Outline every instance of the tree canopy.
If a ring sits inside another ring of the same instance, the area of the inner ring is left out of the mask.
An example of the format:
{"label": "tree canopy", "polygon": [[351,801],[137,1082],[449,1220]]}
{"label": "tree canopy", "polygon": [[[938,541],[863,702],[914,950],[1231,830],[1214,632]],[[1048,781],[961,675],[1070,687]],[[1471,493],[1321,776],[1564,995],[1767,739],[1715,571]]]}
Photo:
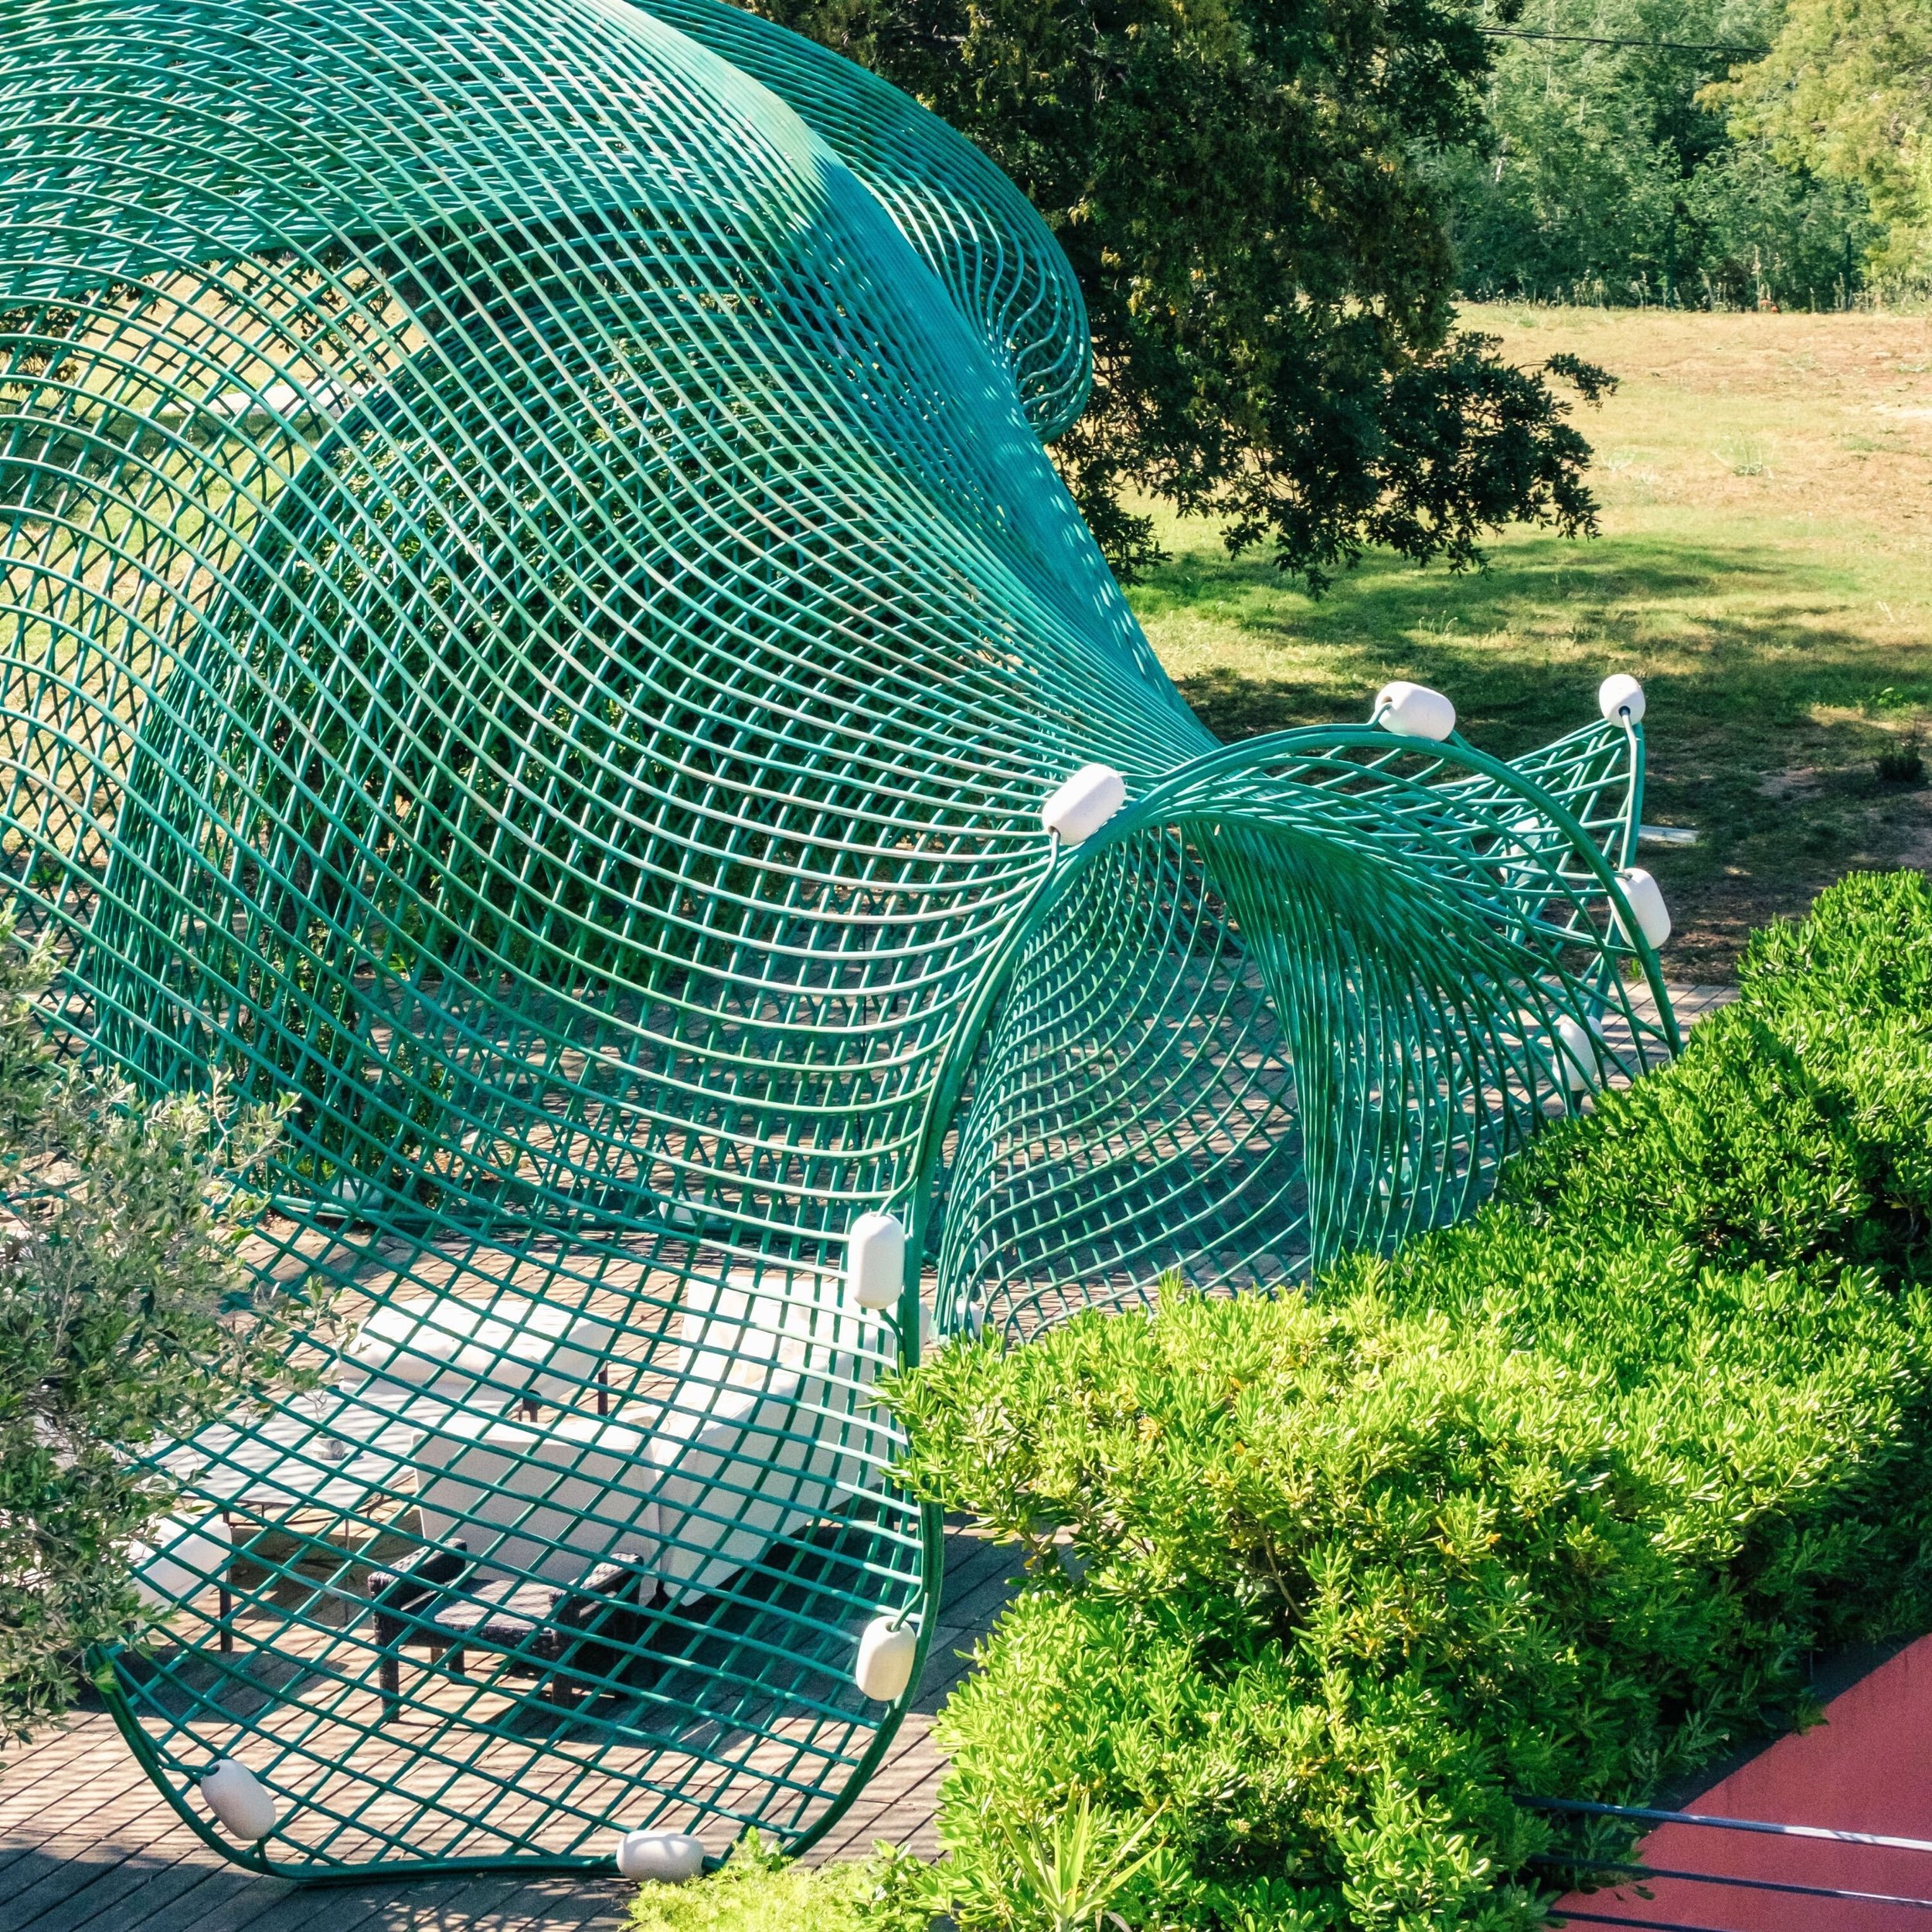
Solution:
{"label": "tree canopy", "polygon": [[1833,181],[1861,189],[1882,229],[1870,248],[1871,268],[1883,278],[1923,284],[1932,279],[1932,9],[1923,0],[1786,0],[1780,30],[1767,57],[1709,90],[1713,101],[1733,107],[1733,125],[1747,135],[1768,138],[1781,159]]}
{"label": "tree canopy", "polygon": [[1122,502],[1132,490],[1223,519],[1235,546],[1273,539],[1279,560],[1318,587],[1372,543],[1460,566],[1477,559],[1483,532],[1527,518],[1573,534],[1594,528],[1595,505],[1582,478],[1589,451],[1547,378],[1566,377],[1593,397],[1607,378],[1574,362],[1526,372],[1502,361],[1492,340],[1454,328],[1454,266],[1440,193],[1421,162],[1430,151],[1481,138],[1490,50],[1472,0],[753,0],[757,9],[883,74],[967,134],[1011,175],[1053,226],[1077,272],[1089,305],[1097,369],[1093,404],[1055,451],[1063,474],[1117,567],[1129,571],[1151,555],[1151,526]]}
{"label": "tree canopy", "polygon": [[1445,152],[1434,161],[1449,194],[1461,286],[1471,294],[1700,306],[1837,306],[1856,290],[1874,227],[1859,190],[1781,155],[1764,136],[1736,124],[1708,92],[1770,41],[1782,14],[1782,0],[1530,0],[1521,26],[1538,37],[1506,39],[1498,47],[1488,94],[1489,141]]}

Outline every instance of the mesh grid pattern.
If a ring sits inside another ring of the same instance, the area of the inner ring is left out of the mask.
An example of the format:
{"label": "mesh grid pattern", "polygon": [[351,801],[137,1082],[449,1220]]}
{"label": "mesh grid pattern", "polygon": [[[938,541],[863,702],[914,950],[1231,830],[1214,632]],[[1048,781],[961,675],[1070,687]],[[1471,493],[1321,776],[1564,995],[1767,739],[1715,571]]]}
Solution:
{"label": "mesh grid pattern", "polygon": [[[1141,1297],[1172,1267],[1204,1287],[1274,1287],[1335,1251],[1464,1212],[1507,1151],[1571,1095],[1553,1029],[1584,1023],[1596,1079],[1675,1043],[1660,981],[1612,877],[1634,843],[1642,746],[1634,727],[1594,725],[1519,767],[1369,730],[1304,732],[1219,751],[1162,674],[1043,449],[1082,407],[1091,366],[1078,289],[1045,227],[982,156],[909,101],[832,56],[713,0],[21,0],[0,39],[0,722],[5,862],[24,923],[61,945],[68,1032],[145,1083],[297,1097],[253,1264],[294,1293],[325,1278],[345,1301],[321,1385],[157,1450],[198,1524],[114,1691],[122,1724],[158,1783],[233,1857],[297,1876],[607,1859],[611,1827],[689,1826],[719,1851],[749,1822],[801,1845],[854,1794],[905,1708],[855,1684],[858,1638],[877,1618],[930,1623],[938,1526],[896,1490],[879,1374],[917,1355],[922,1300],[944,1334]],[[914,1260],[896,1308],[862,1310],[843,1279],[848,1229],[881,1208],[905,1223]],[[1042,832],[1042,798],[1090,760],[1128,775],[1129,808],[1074,849]],[[190,1787],[217,1757],[246,1764],[277,1800],[275,1831],[249,1846],[209,1825]],[[1624,975],[1634,957],[1656,999],[1640,1012]]]}

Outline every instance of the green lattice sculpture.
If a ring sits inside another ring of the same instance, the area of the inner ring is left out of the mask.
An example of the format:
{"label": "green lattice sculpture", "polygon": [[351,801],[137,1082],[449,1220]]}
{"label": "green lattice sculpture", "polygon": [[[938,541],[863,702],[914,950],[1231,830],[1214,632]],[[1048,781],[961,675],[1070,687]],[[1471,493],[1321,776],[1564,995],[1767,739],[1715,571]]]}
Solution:
{"label": "green lattice sculpture", "polygon": [[121,1723],[159,1785],[231,1856],[291,1874],[610,1859],[614,1829],[691,1830],[716,1852],[750,1822],[801,1845],[850,1800],[906,1709],[937,1583],[938,1526],[895,1489],[878,1374],[917,1355],[921,1322],[1021,1335],[1073,1306],[1141,1297],[1171,1268],[1206,1288],[1291,1283],[1328,1254],[1461,1214],[1540,1118],[1675,1042],[1652,950],[1654,888],[1629,872],[1641,784],[1640,693],[1607,686],[1604,719],[1512,768],[1455,738],[1431,694],[1392,688],[1369,722],[1216,747],[1161,672],[1043,450],[1083,405],[1089,358],[1078,290],[1044,226],[981,156],[890,88],[716,0],[377,0],[349,9],[283,0],[39,0],[8,8],[0,60],[0,638],[8,750],[5,853],[22,917],[64,949],[68,1031],[155,1089],[207,1083],[297,1101],[253,1262],[294,1294],[333,1282],[347,1313],[304,1345],[321,1383],[153,1453],[185,1485],[179,1521],[137,1559],[155,1627],[112,1670]]}

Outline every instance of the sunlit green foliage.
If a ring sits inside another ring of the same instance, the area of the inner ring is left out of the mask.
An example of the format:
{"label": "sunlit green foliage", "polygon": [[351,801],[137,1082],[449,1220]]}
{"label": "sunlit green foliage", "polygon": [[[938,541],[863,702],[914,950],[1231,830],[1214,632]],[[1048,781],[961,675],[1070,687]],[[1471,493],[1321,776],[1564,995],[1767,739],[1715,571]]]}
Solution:
{"label": "sunlit green foliage", "polygon": [[631,1903],[628,1932],[927,1932],[940,1899],[936,1875],[917,1859],[881,1844],[867,1859],[811,1867],[787,1861],[770,1849],[755,1832],[748,1832],[721,1869],[682,1886],[643,1884]]}
{"label": "sunlit green foliage", "polygon": [[247,1172],[279,1131],[273,1111],[238,1111],[222,1098],[174,1097],[141,1108],[125,1088],[52,1060],[39,1011],[52,975],[49,955],[22,954],[9,927],[0,927],[0,1737],[22,1735],[70,1702],[85,1649],[124,1634],[134,1612],[128,1546],[169,1502],[167,1487],[132,1458],[157,1440],[179,1437],[243,1400],[250,1385],[277,1370],[288,1350],[291,1300],[253,1287],[238,1250],[247,1200],[222,1175]]}
{"label": "sunlit green foliage", "polygon": [[1444,153],[1437,164],[1449,195],[1461,284],[1468,292],[1611,302],[1835,308],[1857,291],[1874,227],[1857,186],[1821,179],[1798,156],[1727,121],[1725,108],[1702,91],[1736,71],[1774,36],[1784,0],[1529,0],[1519,23],[1528,32],[1574,38],[1509,39],[1500,45],[1489,86],[1488,139]]}
{"label": "sunlit green foliage", "polygon": [[1920,0],[1785,0],[1781,24],[1768,57],[1739,73],[1733,86],[1713,90],[1713,103],[1735,106],[1735,126],[1744,138],[1767,139],[1781,159],[1863,192],[1881,226],[1872,241],[1872,267],[1879,276],[1923,287],[1932,281],[1932,12]]}
{"label": "sunlit green foliage", "polygon": [[916,1372],[900,1389],[916,1484],[1025,1549],[1032,1577],[941,1720],[953,1762],[941,1804],[960,1924],[1005,1926],[1022,1873],[1010,1847],[1083,1802],[1117,1842],[1150,1820],[1156,1855],[1117,1906],[1129,1926],[1531,1927],[1546,1894],[1526,1862],[1549,1838],[1516,1792],[1631,1798],[1805,1712],[1804,1660],[1815,1649],[1925,1628],[1932,1607],[1932,1294],[1927,1292],[1932,1133],[1932,894],[1916,873],[1849,879],[1801,927],[1773,929],[1749,954],[1739,1010],[1699,1032],[1681,1061],[1539,1143],[1480,1216],[1384,1259],[1350,1258],[1304,1297],[1215,1302],[1172,1292],[1152,1316],[1084,1316],[1012,1353],[960,1345]]}

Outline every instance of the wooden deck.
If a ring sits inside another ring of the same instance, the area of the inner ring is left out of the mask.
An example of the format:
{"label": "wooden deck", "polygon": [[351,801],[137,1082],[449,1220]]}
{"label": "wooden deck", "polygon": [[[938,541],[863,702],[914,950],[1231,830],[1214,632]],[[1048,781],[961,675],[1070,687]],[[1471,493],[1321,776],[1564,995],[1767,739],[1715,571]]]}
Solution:
{"label": "wooden deck", "polygon": [[[631,1887],[615,1880],[562,1875],[406,1880],[307,1889],[246,1874],[228,1865],[188,1829],[137,1768],[109,1717],[99,1709],[79,1710],[61,1726],[6,1755],[0,1779],[0,1926],[7,1932],[617,1932]],[[1014,1555],[955,1529],[947,1536],[944,1595],[921,1692],[879,1772],[813,1854],[815,1859],[856,1855],[879,1838],[930,1854],[937,1850],[934,1812],[941,1762],[929,1737],[934,1715],[966,1667],[962,1655],[989,1626],[1010,1592]],[[1733,996],[1732,988],[1688,986],[1672,989],[1679,1018],[1687,1026]]]}
{"label": "wooden deck", "polygon": [[[108,1716],[94,1708],[8,1755],[0,1779],[0,1925],[8,1932],[430,1932],[431,1928],[469,1932],[615,1932],[631,1887],[616,1881],[565,1875],[490,1876],[305,1888],[249,1875],[226,1863],[186,1827],[137,1767]],[[957,1530],[947,1536],[944,1595],[920,1694],[879,1770],[814,1853],[815,1859],[861,1855],[878,1838],[932,1854],[937,1848],[933,1818],[940,1762],[928,1736],[934,1713],[966,1666],[963,1655],[1008,1599],[1013,1554]]]}

